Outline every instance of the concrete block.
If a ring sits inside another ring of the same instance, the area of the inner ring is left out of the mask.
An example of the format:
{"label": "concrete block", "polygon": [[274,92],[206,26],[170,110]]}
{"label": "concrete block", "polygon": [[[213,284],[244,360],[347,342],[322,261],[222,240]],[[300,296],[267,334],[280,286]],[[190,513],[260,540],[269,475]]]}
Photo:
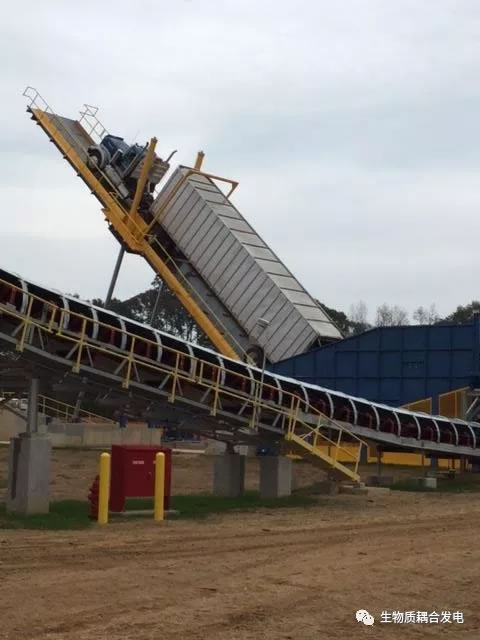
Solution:
{"label": "concrete block", "polygon": [[68,436],[72,436],[76,437],[81,436],[81,435],[83,431],[84,427],[82,424],[76,423],[66,423],[65,426],[65,435]]}
{"label": "concrete block", "polygon": [[121,430],[117,428],[112,431],[111,436],[111,443],[114,444],[122,444],[122,434]]}
{"label": "concrete block", "polygon": [[215,496],[232,497],[238,497],[243,495],[244,490],[245,468],[245,457],[238,454],[226,454],[224,455],[215,456],[214,461],[214,472],[213,491]]}
{"label": "concrete block", "polygon": [[52,434],[47,434],[51,442],[53,448],[54,447],[64,447],[71,446],[70,438],[67,438],[64,433],[56,433]]}
{"label": "concrete block", "polygon": [[48,432],[54,434],[61,434],[65,433],[66,425],[63,423],[53,422],[48,425]]}
{"label": "concrete block", "polygon": [[262,456],[260,459],[260,493],[261,497],[266,499],[287,496],[291,495],[292,489],[292,460],[283,456]]}
{"label": "concrete block", "polygon": [[416,479],[418,485],[425,488],[432,489],[436,489],[437,487],[437,478],[427,477],[421,477]]}
{"label": "concrete block", "polygon": [[340,484],[339,489],[339,494],[358,495],[368,495],[368,488],[364,486],[356,485],[358,486],[347,484],[344,485]]}
{"label": "concrete block", "polygon": [[103,445],[103,439],[96,428],[86,427],[84,431],[84,438],[83,438],[85,446],[89,447],[90,446],[94,447],[98,446]]}
{"label": "concrete block", "polygon": [[257,449],[257,445],[237,445],[235,448],[236,452],[243,456],[252,457],[256,456]]}
{"label": "concrete block", "polygon": [[220,455],[226,452],[226,443],[211,439],[208,439],[204,446],[204,450],[207,455]]}
{"label": "concrete block", "polygon": [[51,442],[49,438],[42,434],[35,433],[31,434],[24,433],[10,440],[7,503],[7,511],[19,513],[26,515],[44,513],[49,513],[49,485],[51,450]]}

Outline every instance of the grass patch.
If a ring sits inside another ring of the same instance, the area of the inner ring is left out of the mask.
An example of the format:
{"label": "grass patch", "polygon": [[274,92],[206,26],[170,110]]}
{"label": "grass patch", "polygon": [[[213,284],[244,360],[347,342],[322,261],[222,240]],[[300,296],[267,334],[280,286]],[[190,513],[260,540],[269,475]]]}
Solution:
{"label": "grass patch", "polygon": [[[273,499],[262,499],[258,492],[249,491],[239,498],[228,498],[204,494],[180,495],[172,497],[171,508],[180,513],[169,517],[176,518],[204,518],[210,515],[232,511],[248,511],[263,508],[270,509],[300,507],[309,507],[317,504],[317,499],[311,495],[295,495]],[[153,501],[149,499],[129,499],[127,503],[127,509],[138,510],[153,509]]]}
{"label": "grass patch", "polygon": [[83,529],[89,527],[92,521],[88,518],[86,502],[73,500],[63,500],[50,504],[50,513],[27,516],[7,513],[5,504],[0,504],[0,529],[23,529],[46,530],[74,530]]}
{"label": "grass patch", "polygon": [[[212,514],[223,513],[230,511],[247,511],[262,508],[271,509],[293,507],[307,507],[318,503],[315,497],[306,495],[297,495],[275,499],[261,499],[257,492],[247,492],[244,496],[237,498],[224,498],[205,494],[173,496],[171,508],[180,512],[169,517],[176,518],[204,518]],[[95,521],[88,518],[88,502],[72,500],[63,500],[51,504],[49,514],[25,516],[7,513],[5,504],[0,504],[0,529],[60,530],[76,530],[88,528]],[[144,510],[153,509],[153,499],[129,499],[126,506],[127,510]],[[111,514],[111,522],[127,522],[131,519],[117,516]]]}

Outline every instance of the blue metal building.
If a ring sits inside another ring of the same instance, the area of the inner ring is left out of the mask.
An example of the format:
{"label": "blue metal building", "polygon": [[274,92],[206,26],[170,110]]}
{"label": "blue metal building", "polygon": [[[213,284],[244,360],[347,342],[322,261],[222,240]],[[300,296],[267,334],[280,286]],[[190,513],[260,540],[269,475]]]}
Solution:
{"label": "blue metal building", "polygon": [[273,370],[281,374],[368,399],[394,405],[401,405],[431,396],[435,399],[433,410],[438,411],[435,402],[438,394],[470,385],[474,376],[479,373],[480,322],[477,316],[472,324],[458,325],[410,326],[376,328],[346,339],[282,361],[272,366]]}

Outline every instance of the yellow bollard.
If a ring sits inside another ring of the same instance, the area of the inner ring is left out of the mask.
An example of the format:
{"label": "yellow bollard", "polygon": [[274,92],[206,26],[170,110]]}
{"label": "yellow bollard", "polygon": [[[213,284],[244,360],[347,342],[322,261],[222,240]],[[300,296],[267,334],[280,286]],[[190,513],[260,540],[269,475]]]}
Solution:
{"label": "yellow bollard", "polygon": [[99,481],[99,491],[98,514],[98,524],[108,524],[109,508],[110,480],[110,454],[106,453],[102,453],[100,456]]}
{"label": "yellow bollard", "polygon": [[164,498],[165,476],[165,454],[161,452],[158,452],[155,457],[155,481],[154,504],[154,521],[164,521]]}

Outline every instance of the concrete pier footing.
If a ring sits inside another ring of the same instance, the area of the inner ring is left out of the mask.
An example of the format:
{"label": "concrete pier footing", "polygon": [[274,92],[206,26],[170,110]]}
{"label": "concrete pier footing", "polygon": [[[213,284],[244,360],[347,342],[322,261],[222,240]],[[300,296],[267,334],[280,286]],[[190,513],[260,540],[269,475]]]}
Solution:
{"label": "concrete pier footing", "polygon": [[243,495],[244,491],[245,471],[245,456],[238,454],[227,453],[224,455],[215,456],[214,467],[214,472],[213,491],[216,496],[230,497],[234,498]]}
{"label": "concrete pier footing", "polygon": [[260,459],[260,494],[262,498],[277,498],[291,495],[292,489],[292,460],[283,456],[265,456]]}
{"label": "concrete pier footing", "polygon": [[51,441],[47,436],[36,433],[24,433],[10,440],[8,478],[7,511],[26,515],[48,513],[49,509],[49,485],[51,450]]}

